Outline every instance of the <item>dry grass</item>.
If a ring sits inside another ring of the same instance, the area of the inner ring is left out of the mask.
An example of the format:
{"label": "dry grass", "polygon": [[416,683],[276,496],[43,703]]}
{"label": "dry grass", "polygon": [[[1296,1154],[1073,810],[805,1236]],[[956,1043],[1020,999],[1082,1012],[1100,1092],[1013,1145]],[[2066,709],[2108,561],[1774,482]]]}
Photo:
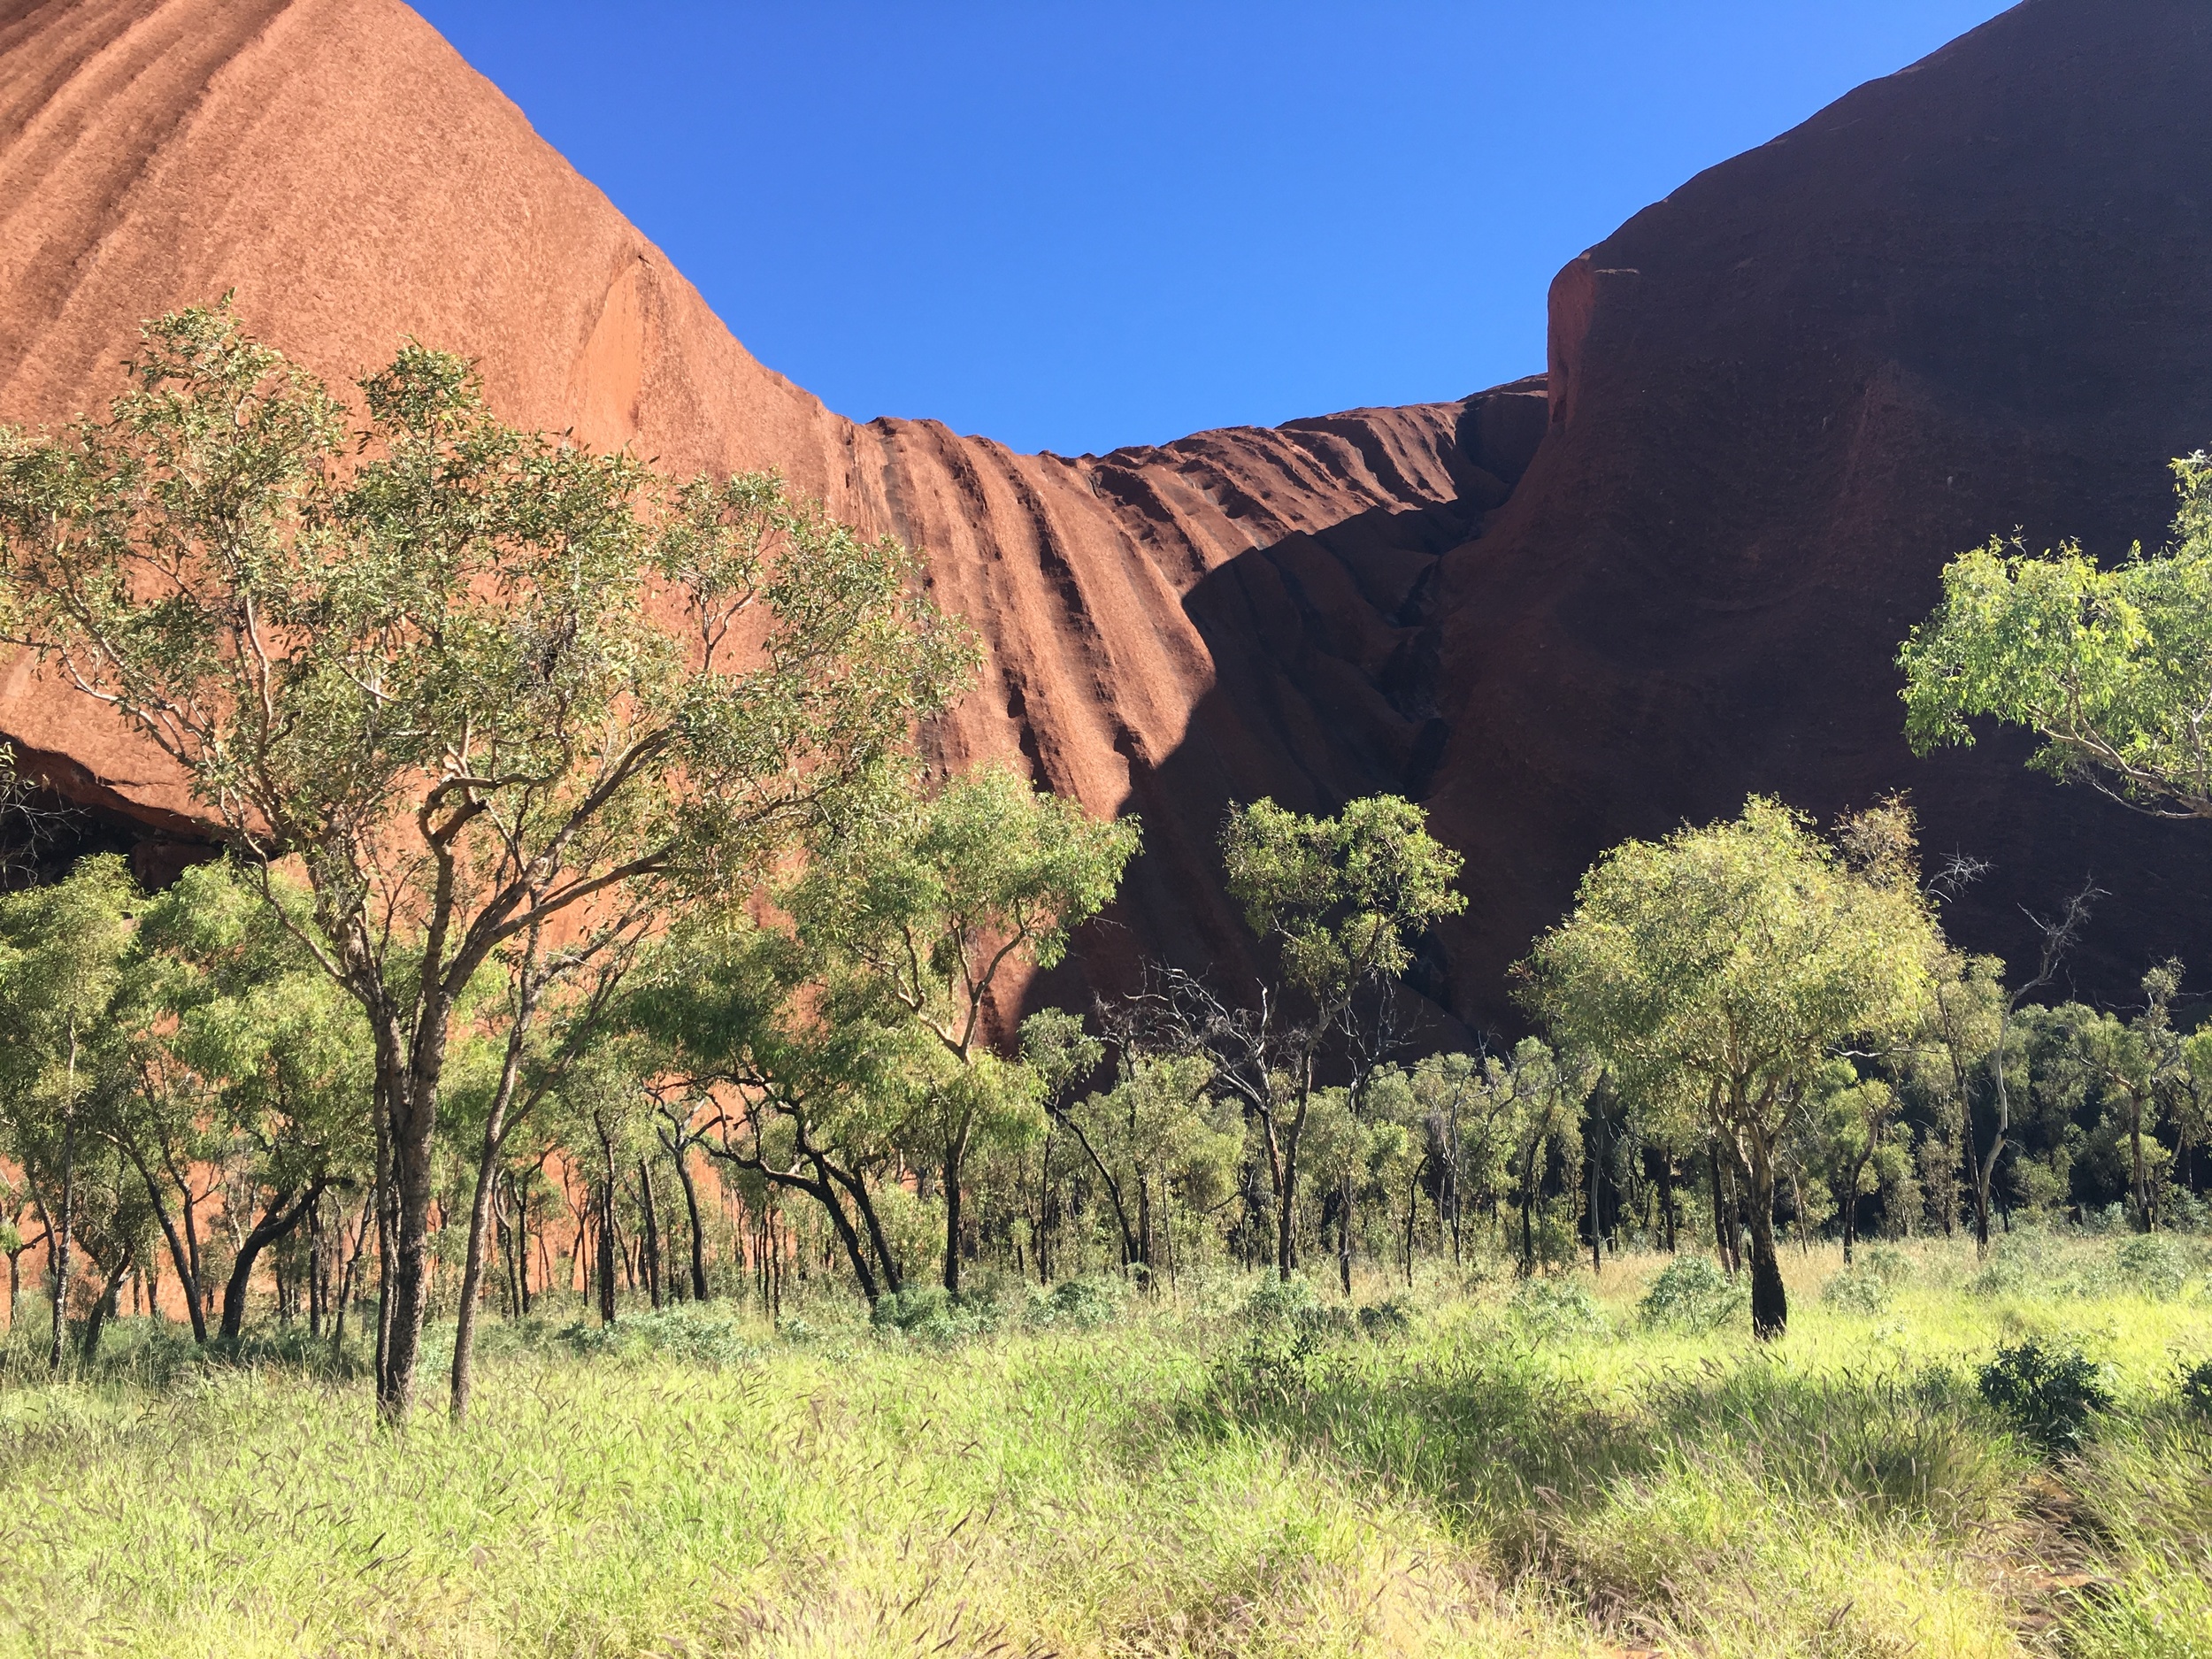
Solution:
{"label": "dry grass", "polygon": [[[1927,1245],[1897,1258],[1887,1305],[1853,1311],[1818,1297],[1833,1257],[1794,1258],[1791,1336],[1762,1350],[1735,1325],[1701,1336],[1645,1328],[1634,1310],[1656,1261],[1609,1265],[1591,1329],[1545,1331],[1510,1310],[1502,1283],[1423,1285],[1409,1332],[1371,1337],[1329,1310],[1267,1322],[1244,1314],[1248,1285],[1220,1280],[1094,1330],[1005,1328],[944,1347],[842,1324],[796,1343],[713,1314],[663,1315],[611,1348],[538,1327],[502,1331],[482,1369],[478,1417],[460,1430],[429,1413],[398,1437],[372,1426],[365,1387],[287,1364],[179,1365],[141,1331],[108,1376],[50,1384],[12,1363],[0,1417],[0,1653],[218,1655],[2212,1655],[2212,1432],[2177,1403],[2175,1358],[2212,1351],[2212,1312],[2199,1277],[2178,1300],[2150,1300],[2098,1270],[2110,1244],[2055,1245],[2001,1284],[1958,1250]],[[1996,1342],[2024,1330],[2070,1333],[2106,1363],[2119,1400],[2080,1457],[2049,1465],[1988,1413],[1970,1371]]]}

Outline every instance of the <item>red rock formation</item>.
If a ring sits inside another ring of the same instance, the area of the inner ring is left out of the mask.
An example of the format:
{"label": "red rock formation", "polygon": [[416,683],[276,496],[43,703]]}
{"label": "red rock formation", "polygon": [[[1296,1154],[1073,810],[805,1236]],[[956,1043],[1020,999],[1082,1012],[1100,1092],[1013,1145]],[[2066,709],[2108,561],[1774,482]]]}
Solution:
{"label": "red rock formation", "polygon": [[2061,788],[2020,770],[2025,745],[2009,736],[1916,762],[1902,741],[1895,648],[1932,603],[1947,556],[2018,525],[2036,544],[2074,534],[2107,557],[2162,540],[2173,507],[2165,460],[2212,442],[2212,13],[2198,0],[2030,0],[1909,69],[1858,89],[1780,139],[1700,175],[1566,268],[1552,288],[1552,425],[1527,478],[1486,539],[1446,558],[1444,673],[1452,732],[1432,803],[1441,828],[1470,857],[1471,908],[1451,935],[1452,1002],[1470,1016],[1505,1019],[1501,972],[1570,900],[1578,873],[1609,843],[1730,812],[1755,788],[1824,814],[1909,787],[1932,852],[1973,851],[1996,867],[1951,919],[1957,937],[2022,960],[2031,948],[2016,904],[2047,909],[2089,872],[2108,890],[2079,964],[2081,989],[2125,998],[2150,960],[2170,950],[2212,969],[2212,845],[2200,827],[2145,822],[2082,787]]}
{"label": "red rock formation", "polygon": [[[2012,524],[2112,549],[2159,534],[2167,515],[2162,461],[2212,436],[2212,310],[2205,303],[2212,28],[2199,0],[2032,0],[1923,64],[1853,94],[1790,134],[1696,179],[1564,271],[1554,289],[1550,409],[1537,381],[1460,403],[1370,411],[1077,459],[1025,455],[925,422],[848,423],[749,357],[663,257],[398,0],[0,0],[0,419],[56,420],[100,400],[141,317],[233,288],[252,327],[336,380],[381,361],[406,333],[478,356],[503,413],[659,457],[672,470],[775,465],[842,515],[925,547],[936,590],[990,645],[986,681],[937,740],[949,762],[1012,754],[1096,809],[1141,810],[1150,845],[1118,916],[1086,948],[1108,979],[1140,948],[1234,961],[1242,949],[1215,883],[1211,838],[1224,802],[1266,792],[1308,809],[1385,787],[1427,795],[1469,862],[1470,910],[1422,981],[1471,1019],[1510,1023],[1502,973],[1610,841],[1729,811],[1757,787],[1824,812],[1909,785],[1936,849],[1982,852],[1998,870],[1955,923],[1970,943],[2020,950],[2014,902],[2048,902],[2088,869],[2115,893],[2094,933],[2093,986],[2123,988],[2153,952],[2199,949],[2211,860],[2196,830],[2136,824],[2102,802],[2020,774],[2018,742],[1915,763],[1903,750],[1890,658],[1948,553]],[[58,787],[173,833],[191,806],[138,747],[18,665],[0,672],[0,728],[50,758]]]}
{"label": "red rock formation", "polygon": [[[140,319],[233,289],[250,328],[337,382],[380,364],[406,334],[478,357],[495,404],[511,419],[655,455],[672,471],[776,465],[842,516],[926,548],[936,592],[987,640],[986,681],[937,739],[949,762],[1025,754],[1041,777],[1104,812],[1133,801],[1145,812],[1153,848],[1103,955],[1149,946],[1234,951],[1235,931],[1214,892],[1212,833],[1225,799],[1271,790],[1306,806],[1404,780],[1433,764],[1432,566],[1504,497],[1542,431],[1541,392],[1523,386],[1473,403],[1363,411],[1091,457],[1026,457],[925,421],[847,422],[751,359],[662,255],[533,133],[518,111],[395,0],[0,0],[0,419],[59,421],[109,396]],[[67,795],[173,834],[192,804],[142,744],[19,663],[0,671],[0,726]],[[1165,787],[1162,770],[1176,759],[1198,773]]]}

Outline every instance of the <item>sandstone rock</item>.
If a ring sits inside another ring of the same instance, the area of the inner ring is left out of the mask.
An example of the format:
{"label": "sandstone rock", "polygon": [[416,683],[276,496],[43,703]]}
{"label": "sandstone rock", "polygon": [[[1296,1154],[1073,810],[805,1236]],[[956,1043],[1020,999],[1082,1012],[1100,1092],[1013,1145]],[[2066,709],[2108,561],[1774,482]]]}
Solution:
{"label": "sandstone rock", "polygon": [[1932,853],[1976,852],[1995,869],[1947,918],[1955,937],[2022,962],[2032,948],[2018,904],[2047,910],[2088,873],[2108,890],[2077,965],[2078,990],[2125,1000],[2150,961],[2170,951],[2212,969],[2212,839],[2201,826],[2144,821],[2090,791],[2023,773],[2016,734],[1915,761],[1903,741],[1895,649],[1934,603],[1946,557],[2018,525],[2038,546],[2073,534],[2106,557],[2162,539],[2173,509],[2166,459],[2212,442],[2212,12],[2193,0],[2029,0],[1910,69],[1860,88],[1778,140],[1698,176],[1567,267],[1551,289],[1549,431],[1526,476],[1483,540],[1446,558],[1441,710],[1451,728],[1432,806],[1473,872],[1469,914],[1450,932],[1451,1000],[1473,1018],[1509,1020],[1501,973],[1570,900],[1578,873],[1607,844],[1731,812],[1755,788],[1824,814],[1909,787]]}
{"label": "sandstone rock", "polygon": [[[984,684],[931,741],[946,764],[1011,756],[1097,810],[1142,812],[1148,848],[1118,910],[1082,946],[1093,981],[1112,982],[1145,950],[1238,967],[1245,948],[1218,892],[1212,839],[1224,803],[1267,793],[1309,810],[1379,787],[1425,795],[1469,862],[1470,910],[1416,978],[1471,1022],[1512,1025],[1502,971],[1570,901],[1576,875],[1611,841],[1732,811],[1755,787],[1824,813],[1909,787],[1934,850],[1982,853],[1997,870],[1950,919],[1963,942],[2022,955],[2017,902],[2047,906],[2088,872],[2112,891],[2082,960],[2082,990],[2124,995],[2153,955],[2206,958],[2207,839],[2021,773],[2017,740],[1916,763],[1904,749],[1891,657],[1949,553],[2015,525],[2111,552],[2161,534],[2169,512],[2163,461],[2212,437],[2212,20],[2197,0],[2031,0],[1914,68],[1860,89],[1786,136],[1695,179],[1563,271],[1553,289],[1549,373],[1455,403],[1348,413],[1081,458],[1022,455],[926,421],[847,422],[749,357],[666,260],[398,0],[0,0],[0,419],[57,421],[105,397],[140,318],[231,289],[254,330],[339,381],[384,360],[404,334],[478,356],[503,413],[693,469],[775,465],[841,515],[924,548],[935,591],[990,647]],[[173,859],[194,806],[144,748],[19,663],[0,670],[0,723],[60,790],[164,839],[146,857]]]}

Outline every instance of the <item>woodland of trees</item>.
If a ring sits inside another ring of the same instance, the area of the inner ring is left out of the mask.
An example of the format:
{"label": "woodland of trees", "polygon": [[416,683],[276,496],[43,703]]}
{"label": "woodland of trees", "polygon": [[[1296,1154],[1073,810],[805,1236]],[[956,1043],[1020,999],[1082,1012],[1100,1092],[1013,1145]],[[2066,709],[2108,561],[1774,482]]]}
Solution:
{"label": "woodland of trees", "polygon": [[[0,623],[65,694],[96,700],[169,755],[227,841],[227,854],[147,893],[111,856],[0,896],[0,1221],[12,1316],[38,1309],[50,1365],[92,1355],[119,1313],[164,1310],[211,1344],[281,1326],[312,1342],[373,1344],[380,1409],[410,1410],[426,1322],[454,1320],[449,1408],[466,1413],[477,1321],[557,1309],[612,1323],[643,1303],[848,1292],[878,1306],[1112,1272],[1150,1290],[1219,1265],[1335,1276],[1496,1260],[1525,1275],[1626,1248],[1709,1249],[1750,1279],[1756,1330],[1786,1325],[1778,1253],[1792,1242],[1963,1230],[1982,1246],[2023,1215],[2144,1229],[2203,1225],[2212,1056],[2176,961],[2150,964],[2134,1007],[2099,1010],[2050,997],[2097,895],[2051,895],[2039,960],[2013,965],[1952,948],[1941,911],[1978,868],[1923,869],[1907,804],[1888,800],[1829,827],[1755,795],[1738,818],[1607,853],[1518,972],[1532,1037],[1451,1044],[1443,1015],[1400,987],[1424,936],[1475,880],[1408,802],[1378,795],[1311,817],[1260,800],[1229,813],[1221,869],[1266,965],[1250,983],[1156,964],[1127,994],[1018,1018],[1032,972],[1057,964],[1141,852],[1139,825],[1102,820],[1003,769],[927,777],[917,737],[965,684],[973,643],[931,606],[906,549],[862,539],[764,474],[684,481],[496,420],[467,364],[412,344],[342,399],[211,307],[154,322],[112,407],[60,433],[0,432]],[[2209,466],[2185,461],[2176,546],[2107,573],[2074,553],[1967,555],[1903,657],[1915,741],[1960,741],[1983,715],[2043,730],[2043,760],[2145,810],[2212,817],[2187,701],[2208,689]]]}

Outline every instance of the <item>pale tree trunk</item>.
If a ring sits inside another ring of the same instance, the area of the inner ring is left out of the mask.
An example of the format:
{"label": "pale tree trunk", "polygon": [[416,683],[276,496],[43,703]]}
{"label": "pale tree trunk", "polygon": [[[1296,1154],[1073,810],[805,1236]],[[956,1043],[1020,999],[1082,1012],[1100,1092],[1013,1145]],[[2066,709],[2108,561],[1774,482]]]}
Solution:
{"label": "pale tree trunk", "polygon": [[73,1237],[73,1216],[74,1199],[74,1118],[64,1122],[60,1214],[57,1227],[50,1230],[51,1240],[52,1322],[49,1370],[58,1371],[62,1360]]}
{"label": "pale tree trunk", "polygon": [[479,1151],[457,1310],[455,1344],[449,1376],[449,1413],[456,1421],[466,1418],[472,1382],[473,1342],[484,1262],[485,1239],[495,1186],[499,1173],[499,1156],[509,1133],[508,1119],[520,1073],[526,1039],[536,1001],[536,988],[530,972],[535,955],[536,938],[534,933],[518,996],[517,1016],[511,1028],[501,1073],[486,1120]]}

